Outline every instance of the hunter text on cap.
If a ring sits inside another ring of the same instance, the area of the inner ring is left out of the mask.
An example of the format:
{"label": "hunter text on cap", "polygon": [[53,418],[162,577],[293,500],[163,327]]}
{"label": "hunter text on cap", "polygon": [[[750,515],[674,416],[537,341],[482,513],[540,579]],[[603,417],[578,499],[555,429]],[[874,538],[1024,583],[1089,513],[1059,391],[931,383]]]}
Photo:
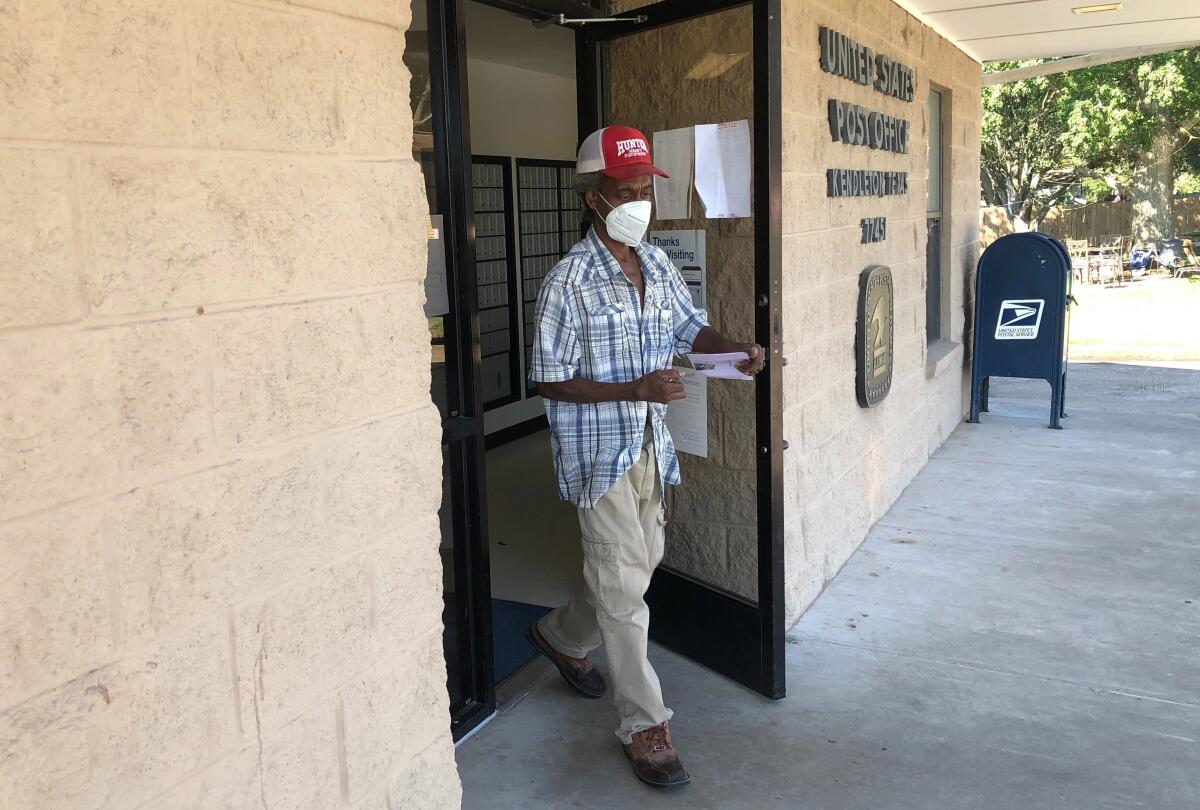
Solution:
{"label": "hunter text on cap", "polygon": [[648,140],[639,130],[625,126],[609,126],[592,133],[579,148],[576,171],[581,174],[599,172],[617,179],[627,179],[648,175],[656,175],[666,178],[670,176],[652,164]]}

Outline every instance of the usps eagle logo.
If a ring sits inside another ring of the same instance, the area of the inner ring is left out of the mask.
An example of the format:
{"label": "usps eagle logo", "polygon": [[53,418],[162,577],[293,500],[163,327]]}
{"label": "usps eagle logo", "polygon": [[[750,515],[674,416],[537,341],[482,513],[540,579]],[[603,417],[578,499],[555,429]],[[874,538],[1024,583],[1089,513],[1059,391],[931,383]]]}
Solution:
{"label": "usps eagle logo", "polygon": [[637,138],[623,139],[616,142],[617,158],[634,157],[646,157],[649,153],[647,144],[643,139]]}
{"label": "usps eagle logo", "polygon": [[1005,300],[1001,302],[995,335],[995,340],[1032,340],[1037,338],[1045,305],[1044,299],[1020,299],[1018,300]]}

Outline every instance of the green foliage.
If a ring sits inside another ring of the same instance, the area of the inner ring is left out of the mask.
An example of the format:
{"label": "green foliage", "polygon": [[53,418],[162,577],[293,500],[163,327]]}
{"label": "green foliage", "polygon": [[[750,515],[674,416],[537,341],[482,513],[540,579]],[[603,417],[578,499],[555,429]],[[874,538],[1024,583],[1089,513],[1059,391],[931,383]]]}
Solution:
{"label": "green foliage", "polygon": [[[1064,105],[1064,91],[1052,77],[1038,77],[1008,84],[983,87],[982,99],[983,115],[981,149],[982,184],[985,198],[990,204],[1004,205],[1013,199],[1016,203],[1016,214],[1026,221],[1033,219],[1042,209],[1063,196],[1075,178],[1069,173],[1056,181],[1049,177],[1063,163],[1065,147],[1061,134],[1066,126],[1069,108]],[[1004,70],[1035,63],[1001,63],[989,66],[989,70]]]}
{"label": "green foliage", "polygon": [[[1127,199],[1154,164],[1163,162],[1163,158],[1150,159],[1154,139],[1168,133],[1173,141],[1168,158],[1172,177],[1182,180],[1182,174],[1200,175],[1200,47],[984,88],[982,169],[985,198],[992,204],[1014,203],[1014,213],[1028,221],[1038,219],[1050,205],[1068,199],[1071,189],[1081,184],[1088,200],[1105,199],[1116,193]],[[989,64],[987,71],[1004,70],[1040,62]]]}
{"label": "green foliage", "polygon": [[1200,49],[1195,48],[1095,68],[1068,75],[1081,97],[1075,102],[1072,121],[1076,128],[1069,137],[1069,153],[1076,162],[1092,161],[1098,155],[1107,167],[1126,182],[1144,165],[1156,134],[1169,133],[1174,137],[1174,152],[1178,155],[1188,144],[1200,117]]}
{"label": "green foliage", "polygon": [[1196,194],[1200,193],[1200,175],[1195,174],[1188,172],[1184,172],[1177,176],[1175,183],[1175,194]]}
{"label": "green foliage", "polygon": [[1192,131],[1192,138],[1182,146],[1176,156],[1177,160],[1176,193],[1184,194],[1200,192],[1200,125]]}
{"label": "green foliage", "polygon": [[1107,179],[1091,176],[1087,176],[1082,179],[1081,186],[1083,192],[1082,196],[1088,203],[1104,201],[1112,197],[1114,193],[1114,188]]}

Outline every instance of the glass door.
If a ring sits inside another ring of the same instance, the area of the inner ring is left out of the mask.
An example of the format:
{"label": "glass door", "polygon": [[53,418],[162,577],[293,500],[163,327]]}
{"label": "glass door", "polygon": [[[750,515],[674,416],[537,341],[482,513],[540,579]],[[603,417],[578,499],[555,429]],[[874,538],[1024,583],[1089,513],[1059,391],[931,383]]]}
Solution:
{"label": "glass door", "polygon": [[755,383],[707,380],[707,447],[680,456],[683,484],[669,490],[667,553],[646,597],[652,612],[651,633],[654,640],[774,699],[784,696],[783,642],[782,459],[780,368],[780,122],[778,1],[732,2],[671,0],[648,5],[620,3],[620,12],[645,19],[584,26],[578,35],[581,135],[609,123],[635,126],[653,140],[655,132],[674,130],[721,137],[721,126],[696,133],[696,125],[724,125],[729,133],[745,125],[750,133],[751,215],[710,219],[702,198],[691,188],[688,208],[651,224],[651,239],[660,231],[683,231],[688,240],[705,244],[706,303],[713,326],[734,340],[754,340],[768,349],[768,366]]}

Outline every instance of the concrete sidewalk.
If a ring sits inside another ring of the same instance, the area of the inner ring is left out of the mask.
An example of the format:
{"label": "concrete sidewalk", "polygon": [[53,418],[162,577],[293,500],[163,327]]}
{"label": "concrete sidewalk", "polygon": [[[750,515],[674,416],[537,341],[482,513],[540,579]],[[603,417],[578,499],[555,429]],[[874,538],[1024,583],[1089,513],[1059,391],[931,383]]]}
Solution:
{"label": "concrete sidewalk", "polygon": [[1048,431],[1049,393],[1045,384],[997,380],[983,425],[961,425],[789,635],[787,699],[769,702],[661,648],[651,653],[676,716],[671,728],[694,783],[674,793],[658,793],[635,781],[611,731],[616,719],[610,702],[578,699],[554,676],[458,749],[465,808],[882,808],[891,809],[1200,808],[1200,369],[1089,364],[1071,366],[1066,431]]}

